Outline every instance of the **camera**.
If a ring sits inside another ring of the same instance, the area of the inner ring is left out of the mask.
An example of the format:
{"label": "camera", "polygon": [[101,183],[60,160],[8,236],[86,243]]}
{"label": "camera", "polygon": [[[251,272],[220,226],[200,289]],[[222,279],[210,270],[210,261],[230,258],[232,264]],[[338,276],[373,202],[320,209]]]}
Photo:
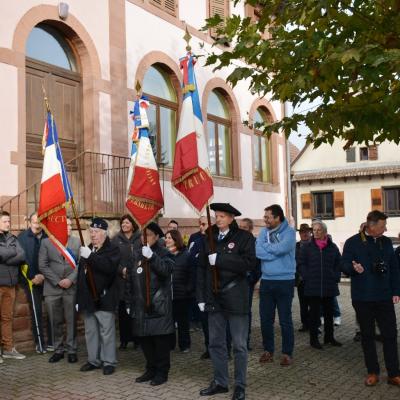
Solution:
{"label": "camera", "polygon": [[375,273],[381,275],[387,273],[388,269],[387,264],[382,260],[376,260],[372,265],[374,274]]}

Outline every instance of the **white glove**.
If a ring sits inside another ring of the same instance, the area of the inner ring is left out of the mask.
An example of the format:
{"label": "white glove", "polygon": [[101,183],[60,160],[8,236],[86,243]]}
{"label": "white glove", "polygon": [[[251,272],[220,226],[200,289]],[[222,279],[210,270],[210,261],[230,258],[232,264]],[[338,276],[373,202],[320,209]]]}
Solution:
{"label": "white glove", "polygon": [[150,259],[152,257],[153,253],[153,252],[149,246],[147,245],[148,246],[143,246],[142,249],[142,254],[145,258]]}
{"label": "white glove", "polygon": [[90,256],[92,252],[90,248],[86,246],[81,246],[80,249],[80,255],[81,257],[86,259]]}
{"label": "white glove", "polygon": [[209,263],[211,266],[215,266],[216,262],[217,253],[213,253],[208,256],[209,262]]}
{"label": "white glove", "polygon": [[205,310],[205,303],[198,303],[198,306],[201,312],[204,312]]}
{"label": "white glove", "polygon": [[129,316],[130,312],[130,308],[128,306],[126,309],[126,312]]}

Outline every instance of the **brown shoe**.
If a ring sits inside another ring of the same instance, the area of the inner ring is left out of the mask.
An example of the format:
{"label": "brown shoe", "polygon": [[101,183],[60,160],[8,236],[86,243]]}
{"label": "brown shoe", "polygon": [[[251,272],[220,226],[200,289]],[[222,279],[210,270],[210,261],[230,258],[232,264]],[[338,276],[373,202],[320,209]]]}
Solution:
{"label": "brown shoe", "polygon": [[[379,376],[376,374],[368,374],[364,382],[366,386],[376,386],[379,381]],[[400,381],[400,378],[399,379]]]}
{"label": "brown shoe", "polygon": [[261,356],[259,360],[260,363],[269,363],[273,362],[273,353],[266,351]]}
{"label": "brown shoe", "polygon": [[392,385],[399,386],[400,386],[400,376],[395,376],[397,377],[388,377],[387,383]]}
{"label": "brown shoe", "polygon": [[284,354],[283,353],[280,364],[282,366],[288,366],[292,365],[293,361],[292,357],[288,356],[290,355]]}

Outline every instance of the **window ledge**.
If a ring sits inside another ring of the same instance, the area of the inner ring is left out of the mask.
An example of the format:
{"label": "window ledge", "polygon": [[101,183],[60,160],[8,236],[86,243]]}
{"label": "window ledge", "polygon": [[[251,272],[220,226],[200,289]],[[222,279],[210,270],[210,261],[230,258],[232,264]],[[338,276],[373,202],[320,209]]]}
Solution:
{"label": "window ledge", "polygon": [[256,181],[253,181],[253,183],[252,187],[254,191],[269,192],[279,193],[280,191],[280,185],[276,183],[275,184],[270,182],[268,183]]}
{"label": "window ledge", "polygon": [[243,187],[242,180],[239,178],[235,179],[230,177],[214,176],[214,174],[212,177],[214,186],[221,187],[225,187],[238,189],[242,189]]}

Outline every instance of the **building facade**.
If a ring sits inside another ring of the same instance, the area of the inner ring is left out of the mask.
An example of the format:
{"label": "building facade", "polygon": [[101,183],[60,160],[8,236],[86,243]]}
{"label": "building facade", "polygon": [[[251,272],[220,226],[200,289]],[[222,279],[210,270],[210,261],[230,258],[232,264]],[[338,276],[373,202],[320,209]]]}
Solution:
{"label": "building facade", "polygon": [[337,244],[342,248],[346,239],[356,233],[361,225],[366,219],[368,212],[374,209],[384,211],[389,216],[387,226],[387,236],[397,237],[400,231],[400,184],[399,180],[400,166],[399,154],[400,146],[387,142],[377,145],[355,145],[344,151],[345,142],[335,141],[332,146],[325,144],[316,149],[309,145],[304,148],[292,165],[291,172],[293,201],[297,225],[304,223],[310,223],[311,218],[321,218],[327,224],[329,232]]}
{"label": "building facade", "polygon": [[[137,95],[137,81],[150,100],[149,114],[151,139],[159,168],[165,204],[161,220],[162,225],[172,218],[178,220],[184,232],[194,230],[198,216],[171,188],[172,165],[182,97],[182,73],[179,67],[179,58],[185,55],[185,29],[189,30],[193,52],[198,56],[196,73],[214,184],[214,201],[229,201],[260,226],[264,207],[275,202],[288,208],[288,185],[286,141],[282,134],[275,134],[268,140],[260,132],[249,127],[253,122],[279,120],[284,112],[281,104],[251,95],[245,81],[233,89],[225,82],[229,70],[213,72],[211,67],[204,67],[206,57],[212,50],[214,31],[201,31],[206,18],[217,13],[223,16],[233,13],[257,17],[253,9],[240,3],[236,7],[227,0],[67,0],[26,0],[14,2],[0,2],[2,21],[0,25],[0,119],[2,123],[0,157],[0,206],[12,214],[13,230],[26,227],[25,218],[38,207],[42,162],[41,146],[46,109],[43,99],[46,94],[57,124],[60,141],[79,213],[82,218],[97,215],[116,218],[126,211],[124,207],[129,159],[131,122],[129,112]],[[19,341],[26,339],[27,310],[20,292],[16,321]],[[249,119],[250,125],[242,124]]]}

